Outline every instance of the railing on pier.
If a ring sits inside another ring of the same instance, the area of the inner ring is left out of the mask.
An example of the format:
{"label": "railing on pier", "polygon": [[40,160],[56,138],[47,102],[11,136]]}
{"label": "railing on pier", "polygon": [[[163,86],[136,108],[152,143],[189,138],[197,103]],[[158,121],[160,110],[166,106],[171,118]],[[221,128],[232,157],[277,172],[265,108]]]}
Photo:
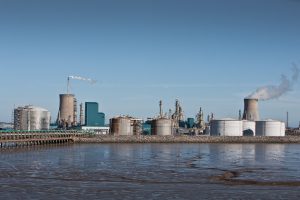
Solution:
{"label": "railing on pier", "polygon": [[76,137],[86,137],[88,133],[75,131],[0,131],[0,148],[13,147],[25,146],[40,145],[49,144],[53,144],[72,143]]}

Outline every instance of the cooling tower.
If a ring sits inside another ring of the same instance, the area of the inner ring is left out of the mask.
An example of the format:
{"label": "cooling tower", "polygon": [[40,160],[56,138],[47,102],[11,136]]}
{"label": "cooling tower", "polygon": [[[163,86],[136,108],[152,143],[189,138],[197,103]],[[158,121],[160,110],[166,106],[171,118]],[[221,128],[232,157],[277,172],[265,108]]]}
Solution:
{"label": "cooling tower", "polygon": [[58,124],[59,122],[59,127],[62,127],[67,128],[73,126],[75,122],[75,117],[74,117],[76,113],[74,112],[75,104],[75,96],[72,94],[60,94],[60,100],[59,113]]}
{"label": "cooling tower", "polygon": [[246,99],[248,98],[244,99],[244,109],[243,120],[256,121],[260,120],[259,119],[258,103],[258,99]]}

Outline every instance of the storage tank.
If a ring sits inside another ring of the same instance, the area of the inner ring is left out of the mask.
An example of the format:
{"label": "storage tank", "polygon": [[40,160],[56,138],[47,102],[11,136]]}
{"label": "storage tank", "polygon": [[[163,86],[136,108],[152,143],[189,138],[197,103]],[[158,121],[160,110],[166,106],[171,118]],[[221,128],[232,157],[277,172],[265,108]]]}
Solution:
{"label": "storage tank", "polygon": [[284,123],[280,121],[272,120],[266,120],[262,121],[257,121],[256,124],[256,135],[259,136],[285,136],[285,123]]}
{"label": "storage tank", "polygon": [[224,119],[216,120],[212,120],[211,123],[211,131],[210,129],[211,136],[243,136],[243,123],[242,121],[228,118]]}
{"label": "storage tank", "polygon": [[243,120],[256,121],[260,120],[259,119],[258,101],[258,99],[253,99],[245,98],[244,101],[244,109]]}
{"label": "storage tank", "polygon": [[243,120],[243,136],[255,136],[256,122],[252,121]]}
{"label": "storage tank", "polygon": [[75,96],[72,94],[60,94],[60,102],[58,119],[58,123],[59,127],[62,127],[67,128],[73,126],[75,122],[75,100]]}
{"label": "storage tank", "polygon": [[30,130],[48,130],[50,126],[50,112],[47,110],[43,108],[31,106],[31,107],[28,108],[30,113]]}
{"label": "storage tank", "polygon": [[14,110],[14,125],[16,130],[48,130],[50,126],[50,113],[47,109],[29,105],[31,106],[19,107]]}
{"label": "storage tank", "polygon": [[283,121],[281,127],[281,135],[284,136],[286,135],[286,125]]}
{"label": "storage tank", "polygon": [[125,117],[115,117],[110,120],[111,132],[112,134],[116,136],[123,135],[133,135],[133,127],[131,122],[131,118]]}
{"label": "storage tank", "polygon": [[163,136],[172,135],[172,120],[170,119],[162,118],[158,118],[160,119],[156,119],[152,120],[151,130],[151,134],[154,135],[158,135]]}

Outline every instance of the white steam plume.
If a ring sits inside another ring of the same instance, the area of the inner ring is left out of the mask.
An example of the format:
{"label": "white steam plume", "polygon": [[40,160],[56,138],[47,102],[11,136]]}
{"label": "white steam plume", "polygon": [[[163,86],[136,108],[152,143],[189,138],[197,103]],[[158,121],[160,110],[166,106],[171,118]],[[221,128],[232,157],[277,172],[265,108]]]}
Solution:
{"label": "white steam plume", "polygon": [[88,78],[86,78],[78,76],[68,76],[68,79],[73,79],[85,81],[90,82],[92,84],[96,83],[98,81]]}
{"label": "white steam plume", "polygon": [[299,69],[296,64],[293,64],[292,72],[293,72],[291,79],[287,78],[287,76],[286,75],[282,75],[281,78],[281,82],[279,85],[275,86],[264,86],[257,89],[257,90],[247,97],[247,98],[252,99],[264,100],[268,100],[280,97],[281,96],[287,92],[292,90],[294,84],[297,82],[299,75],[300,70]]}

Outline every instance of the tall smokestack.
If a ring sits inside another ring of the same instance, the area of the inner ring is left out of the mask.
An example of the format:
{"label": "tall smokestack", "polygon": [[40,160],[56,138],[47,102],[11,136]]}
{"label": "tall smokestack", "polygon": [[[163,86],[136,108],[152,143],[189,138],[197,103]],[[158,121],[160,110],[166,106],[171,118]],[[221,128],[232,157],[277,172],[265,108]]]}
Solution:
{"label": "tall smokestack", "polygon": [[246,98],[244,100],[244,109],[243,120],[258,121],[259,119],[258,103],[258,99],[254,99]]}
{"label": "tall smokestack", "polygon": [[83,126],[84,124],[84,120],[83,109],[83,105],[81,102],[80,107],[80,125]]}

